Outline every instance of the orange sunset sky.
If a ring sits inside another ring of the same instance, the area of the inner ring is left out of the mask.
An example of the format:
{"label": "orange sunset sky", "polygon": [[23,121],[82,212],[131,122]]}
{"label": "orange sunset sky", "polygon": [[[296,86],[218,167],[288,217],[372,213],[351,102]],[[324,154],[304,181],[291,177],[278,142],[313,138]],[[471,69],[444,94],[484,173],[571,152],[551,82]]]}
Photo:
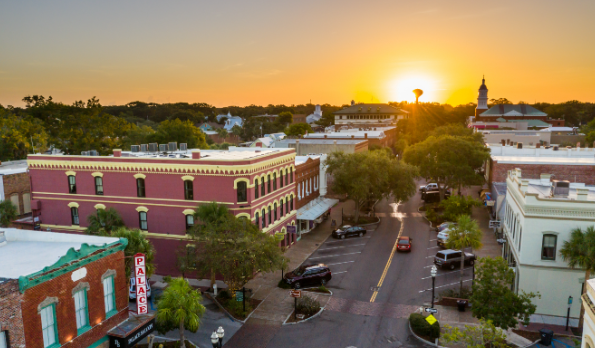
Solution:
{"label": "orange sunset sky", "polygon": [[121,104],[136,100],[158,102],[204,102],[220,107],[229,105],[327,103],[340,105],[350,101],[379,102],[413,100],[412,88],[421,88],[425,92],[420,100],[456,104],[474,102],[484,73],[491,98],[505,97],[511,100],[559,102],[570,100],[595,101],[595,20],[595,0],[566,0],[465,1],[461,0],[392,1],[308,0],[135,1],[40,0],[36,1],[1,1],[0,6],[0,105],[23,106],[21,100],[25,95],[41,94],[66,103],[97,96],[104,105]]}

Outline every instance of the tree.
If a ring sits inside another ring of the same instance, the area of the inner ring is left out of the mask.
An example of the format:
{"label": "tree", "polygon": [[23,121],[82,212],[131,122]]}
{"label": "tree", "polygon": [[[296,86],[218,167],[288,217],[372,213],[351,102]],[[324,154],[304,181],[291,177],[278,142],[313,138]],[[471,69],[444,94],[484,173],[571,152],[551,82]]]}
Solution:
{"label": "tree", "polygon": [[321,119],[315,122],[315,123],[324,127],[328,127],[335,124],[335,117],[333,112],[337,110],[329,110],[325,109],[323,112]]}
{"label": "tree", "polygon": [[[585,270],[585,282],[591,278],[591,272],[595,271],[595,226],[589,226],[584,231],[580,228],[576,228],[571,231],[570,239],[564,242],[562,248],[560,249],[560,253],[564,261],[566,261],[571,268],[577,267]],[[584,314],[585,310],[581,300],[581,308],[579,320],[579,327],[583,327]],[[586,284],[583,288],[583,294],[585,294],[587,290]]]}
{"label": "tree", "polygon": [[42,122],[40,120],[27,115],[25,116],[18,116],[9,110],[4,109],[0,109],[0,160],[13,160],[26,158],[27,154],[37,152],[42,152],[46,150],[49,137]]}
{"label": "tree", "polygon": [[215,130],[219,137],[225,140],[229,135],[228,131],[226,129],[222,128],[218,128]]}
{"label": "tree", "polygon": [[200,318],[205,314],[205,307],[201,304],[202,298],[200,291],[194,289],[189,285],[188,281],[182,278],[177,278],[173,279],[168,279],[168,287],[165,289],[161,298],[157,304],[157,311],[156,318],[161,330],[165,332],[170,331],[175,328],[179,329],[180,339],[180,347],[185,348],[185,336],[184,334],[186,329],[194,333],[197,331],[200,325]]}
{"label": "tree", "polygon": [[414,179],[417,174],[416,168],[398,161],[384,152],[380,151],[347,154],[340,152],[334,152],[329,155],[326,162],[328,173],[333,176],[332,188],[335,193],[347,195],[355,204],[355,220],[358,221],[360,210],[366,202],[391,197],[396,201],[404,201],[417,192]]}
{"label": "tree", "polygon": [[199,111],[185,110],[179,110],[170,116],[169,119],[172,120],[178,119],[181,121],[190,121],[194,124],[197,124],[202,123],[205,121],[205,117],[203,113]]}
{"label": "tree", "polygon": [[408,145],[407,140],[403,138],[398,139],[400,140],[395,141],[393,145],[393,149],[399,160],[401,160],[403,156],[403,154]]}
{"label": "tree", "polygon": [[462,293],[463,289],[464,259],[465,261],[464,253],[466,248],[478,249],[482,247],[482,243],[481,243],[483,234],[476,221],[471,219],[471,217],[467,215],[460,215],[457,219],[457,225],[450,230],[447,242],[447,247],[451,249],[459,249],[463,254],[460,263],[460,293]]}
{"label": "tree", "polygon": [[461,137],[465,139],[478,142],[484,144],[483,134],[479,132],[475,132],[471,129],[461,124],[455,123],[452,123],[437,127],[429,134],[438,137],[445,135],[449,135],[457,137]]}
{"label": "tree", "polygon": [[481,206],[481,202],[475,199],[470,196],[450,196],[449,199],[441,201],[439,205],[444,209],[442,216],[449,221],[453,221],[457,219],[460,215],[471,215],[471,211],[472,207],[477,207]]}
{"label": "tree", "polygon": [[170,142],[187,143],[188,148],[196,148],[207,149],[208,147],[205,137],[205,134],[190,121],[189,120],[183,121],[177,119],[172,120],[166,120],[160,123],[155,134],[151,137],[153,141],[161,144],[165,144]]}
{"label": "tree", "polygon": [[237,124],[233,126],[231,130],[231,133],[239,137],[241,137],[243,134],[243,129]]}
{"label": "tree", "polygon": [[445,331],[442,336],[442,340],[447,343],[458,343],[463,342],[466,348],[507,348],[511,347],[506,342],[506,336],[502,330],[494,325],[491,320],[480,319],[479,325],[465,325],[464,331],[456,327],[445,326]]}
{"label": "tree", "polygon": [[404,157],[406,162],[419,167],[420,175],[428,181],[438,183],[440,194],[440,200],[444,199],[445,193],[448,188],[455,188],[461,186],[481,185],[485,180],[481,172],[482,165],[490,158],[489,150],[484,147],[481,143],[468,140],[462,137],[457,137],[446,135],[438,137],[431,136],[422,142],[410,146],[405,150]]}
{"label": "tree", "polygon": [[490,99],[490,104],[493,105],[514,104],[506,98],[499,98],[497,99]]}
{"label": "tree", "polygon": [[15,205],[9,200],[5,200],[1,202],[0,203],[0,226],[5,227],[9,227],[12,221],[14,221],[17,217],[17,213]]}
{"label": "tree", "polygon": [[111,237],[125,238],[128,240],[128,244],[124,252],[126,257],[124,261],[126,274],[131,275],[134,267],[133,262],[133,256],[139,253],[145,254],[145,258],[147,278],[153,274],[155,270],[154,260],[155,252],[154,248],[152,244],[141,230],[137,229],[129,229],[121,227],[111,233]]}
{"label": "tree", "polygon": [[478,318],[492,321],[494,325],[503,329],[514,328],[518,325],[519,320],[523,321],[525,325],[528,325],[530,317],[535,311],[536,305],[532,304],[531,300],[536,297],[540,297],[539,293],[526,293],[522,290],[517,294],[511,290],[515,277],[515,273],[508,265],[507,261],[501,257],[493,258],[485,257],[478,260],[476,267],[476,279],[472,287],[471,306],[473,315]]}
{"label": "tree", "polygon": [[293,115],[291,112],[287,111],[282,111],[284,112],[279,113],[277,118],[275,121],[275,122],[283,127],[285,127],[293,122]]}
{"label": "tree", "polygon": [[130,146],[133,145],[145,144],[149,143],[151,138],[155,133],[154,129],[146,125],[137,126],[133,124],[130,129],[127,133],[123,141],[123,145],[126,149],[130,149]]}
{"label": "tree", "polygon": [[313,132],[313,131],[310,125],[306,123],[297,123],[291,125],[285,129],[285,134],[289,136],[302,136],[308,132],[309,133]]}
{"label": "tree", "polygon": [[97,209],[96,214],[88,215],[88,221],[89,225],[85,231],[87,234],[104,235],[110,235],[112,231],[125,226],[124,222],[117,210],[113,208],[108,208],[106,209]]}

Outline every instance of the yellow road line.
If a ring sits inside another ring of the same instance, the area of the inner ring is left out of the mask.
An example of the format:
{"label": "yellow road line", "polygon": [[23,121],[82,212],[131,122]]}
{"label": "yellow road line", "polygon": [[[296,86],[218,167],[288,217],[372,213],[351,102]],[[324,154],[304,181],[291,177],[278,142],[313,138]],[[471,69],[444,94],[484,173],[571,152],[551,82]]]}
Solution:
{"label": "yellow road line", "polygon": [[[398,240],[402,233],[404,225],[404,222],[402,218],[400,219],[401,223],[401,226],[397,237],[386,265],[377,286],[377,289],[380,289],[387,274],[388,270],[390,266],[398,244]],[[375,290],[370,300],[370,302],[374,302],[378,294],[378,290]]]}

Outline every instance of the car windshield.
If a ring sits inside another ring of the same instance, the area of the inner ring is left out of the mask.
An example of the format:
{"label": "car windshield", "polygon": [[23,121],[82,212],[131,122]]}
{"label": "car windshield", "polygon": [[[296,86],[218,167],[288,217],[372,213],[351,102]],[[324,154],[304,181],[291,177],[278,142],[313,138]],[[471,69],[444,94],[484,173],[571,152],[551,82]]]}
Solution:
{"label": "car windshield", "polygon": [[401,245],[405,245],[409,244],[408,240],[402,239],[398,241],[398,244]]}
{"label": "car windshield", "polygon": [[296,269],[293,271],[293,275],[294,274],[298,276],[300,276],[305,272],[306,268],[304,267],[300,267]]}

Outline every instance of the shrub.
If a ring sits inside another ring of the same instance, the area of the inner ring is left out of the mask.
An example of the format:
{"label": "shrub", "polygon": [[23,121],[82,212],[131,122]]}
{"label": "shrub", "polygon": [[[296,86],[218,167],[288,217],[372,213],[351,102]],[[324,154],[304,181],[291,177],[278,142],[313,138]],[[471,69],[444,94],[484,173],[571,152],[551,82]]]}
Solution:
{"label": "shrub", "polygon": [[278,284],[278,287],[284,289],[291,289],[291,287],[285,280],[281,279]]}
{"label": "shrub", "polygon": [[231,299],[231,295],[228,290],[220,290],[217,295],[217,298],[221,300],[226,300]]}
{"label": "shrub", "polygon": [[243,310],[243,302],[234,300],[227,301],[226,306],[225,306],[229,312],[235,316],[245,318],[252,310],[252,306],[249,300],[247,298],[245,302],[245,307],[246,311]]}
{"label": "shrub", "polygon": [[440,326],[439,322],[435,322],[432,326],[426,321],[424,316],[418,313],[412,313],[409,318],[412,330],[416,334],[432,341],[440,337]]}
{"label": "shrub", "polygon": [[440,298],[446,297],[457,298],[466,299],[470,299],[472,292],[470,288],[468,287],[463,287],[462,292],[459,292],[459,288],[452,288],[445,290],[439,294]]}
{"label": "shrub", "polygon": [[459,215],[471,215],[471,208],[481,206],[481,202],[475,199],[470,196],[451,196],[448,200],[444,200],[440,202],[440,206],[444,208],[443,217],[448,221],[455,221]]}
{"label": "shrub", "polygon": [[438,216],[437,215],[434,209],[430,208],[428,208],[426,212],[426,217],[430,222],[434,222],[436,221]]}
{"label": "shrub", "polygon": [[322,285],[318,287],[317,290],[323,292],[327,292],[328,294],[329,290],[323,285]]}
{"label": "shrub", "polygon": [[316,314],[320,309],[321,308],[320,303],[311,297],[307,295],[302,295],[302,297],[297,299],[297,313],[304,314],[310,316]]}

